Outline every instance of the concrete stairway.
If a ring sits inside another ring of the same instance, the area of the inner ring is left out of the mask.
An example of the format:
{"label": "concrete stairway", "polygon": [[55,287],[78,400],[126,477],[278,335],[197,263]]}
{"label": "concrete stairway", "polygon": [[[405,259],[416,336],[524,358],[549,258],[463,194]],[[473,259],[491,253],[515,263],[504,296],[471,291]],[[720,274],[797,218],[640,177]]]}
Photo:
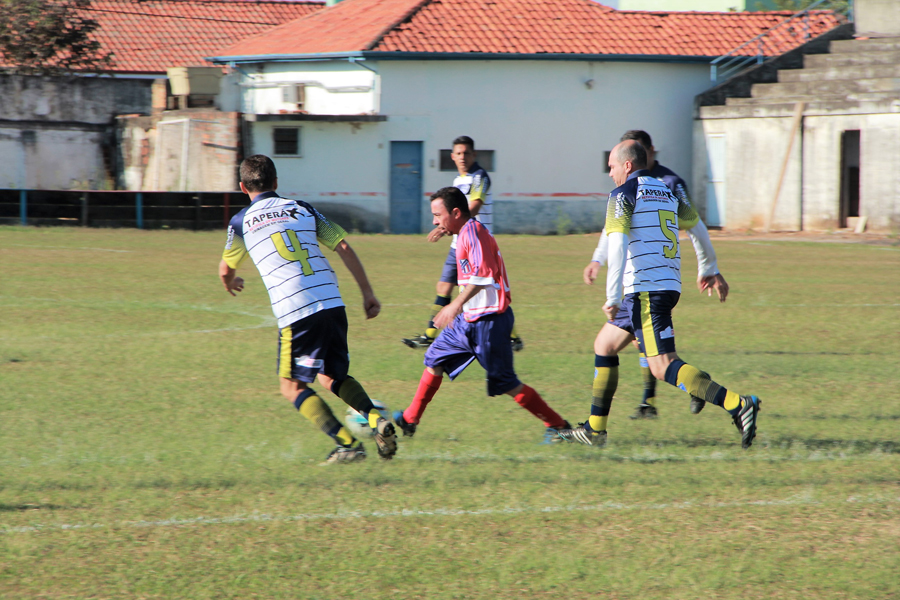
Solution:
{"label": "concrete stairway", "polygon": [[700,110],[704,116],[739,116],[744,111],[748,117],[759,115],[761,109],[768,113],[790,110],[796,102],[805,102],[809,111],[846,109],[851,106],[870,103],[890,105],[900,107],[900,38],[859,39],[837,40],[829,42],[829,53],[803,56],[803,69],[780,69],[777,73],[777,83],[755,83],[750,88],[750,97],[727,97],[724,106],[705,106]]}

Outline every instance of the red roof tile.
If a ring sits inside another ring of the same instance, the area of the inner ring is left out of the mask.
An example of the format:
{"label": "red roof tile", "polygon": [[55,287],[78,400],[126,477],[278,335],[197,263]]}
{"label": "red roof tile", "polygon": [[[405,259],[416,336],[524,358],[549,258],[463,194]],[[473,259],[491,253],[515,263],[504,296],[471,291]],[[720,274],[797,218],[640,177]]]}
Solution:
{"label": "red roof tile", "polygon": [[100,24],[93,37],[102,44],[103,50],[113,52],[113,67],[109,70],[120,73],[164,73],[168,67],[181,66],[212,65],[203,58],[215,55],[223,48],[243,39],[315,12],[325,6],[323,1],[219,0],[93,0],[89,9],[82,11],[84,16],[95,20]]}
{"label": "red roof tile", "polygon": [[[467,53],[668,55],[718,57],[785,20],[790,12],[746,12],[742,13],[617,11],[589,0],[346,0],[337,5],[242,41],[221,51],[218,56],[296,55],[369,51],[382,52]],[[780,54],[803,43],[803,25],[782,28],[762,47],[766,56]],[[830,11],[814,11],[810,21],[810,34],[814,36],[840,25],[840,18]]]}

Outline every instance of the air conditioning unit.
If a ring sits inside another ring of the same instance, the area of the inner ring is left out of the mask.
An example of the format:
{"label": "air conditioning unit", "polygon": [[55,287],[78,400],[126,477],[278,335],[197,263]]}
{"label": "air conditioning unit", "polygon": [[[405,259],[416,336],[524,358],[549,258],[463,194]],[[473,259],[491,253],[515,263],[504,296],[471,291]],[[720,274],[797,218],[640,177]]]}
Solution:
{"label": "air conditioning unit", "polygon": [[281,86],[282,94],[282,102],[290,105],[297,110],[304,110],[305,100],[305,84],[293,84],[289,85]]}

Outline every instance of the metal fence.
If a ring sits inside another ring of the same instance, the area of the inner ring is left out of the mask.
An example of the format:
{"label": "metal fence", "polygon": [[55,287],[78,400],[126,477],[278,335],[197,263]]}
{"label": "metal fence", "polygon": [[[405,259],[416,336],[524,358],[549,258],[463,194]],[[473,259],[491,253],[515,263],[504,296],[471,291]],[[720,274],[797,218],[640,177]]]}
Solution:
{"label": "metal fence", "polygon": [[43,226],[66,225],[89,227],[135,227],[141,229],[177,228],[198,230],[220,229],[226,226],[231,217],[248,203],[247,196],[239,192],[164,192],[0,189],[0,224],[39,225]]}
{"label": "metal fence", "polygon": [[852,21],[852,1],[846,3],[846,8],[839,10],[827,9],[834,0],[818,0],[804,9],[789,17],[777,25],[712,61],[710,65],[711,82],[717,83],[733,76],[755,65],[760,64],[767,58],[780,55],[812,39],[811,24],[817,20],[837,14],[843,22]]}

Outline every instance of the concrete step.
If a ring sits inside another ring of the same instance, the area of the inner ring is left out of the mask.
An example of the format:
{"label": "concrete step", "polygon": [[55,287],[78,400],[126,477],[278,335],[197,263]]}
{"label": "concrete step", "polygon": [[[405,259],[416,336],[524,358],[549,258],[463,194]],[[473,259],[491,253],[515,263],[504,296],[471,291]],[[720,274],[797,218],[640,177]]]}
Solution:
{"label": "concrete step", "polygon": [[[805,104],[803,115],[808,116],[835,115],[846,114],[868,114],[900,111],[900,99],[888,100],[884,99],[876,101],[860,100],[840,100],[830,99],[809,102]],[[755,103],[706,106],[700,108],[700,118],[740,118],[763,117],[791,117],[794,113],[796,103],[776,103]]]}
{"label": "concrete step", "polygon": [[810,105],[817,104],[839,104],[865,102],[876,102],[889,103],[896,100],[900,100],[900,91],[892,91],[888,92],[870,92],[829,95],[825,94],[811,95],[801,95],[740,98],[732,97],[726,99],[726,106],[740,106],[785,105],[792,105],[797,102],[804,102]]}
{"label": "concrete step", "polygon": [[889,92],[900,91],[900,78],[874,78],[870,79],[842,80],[820,80],[765,84],[754,84],[751,88],[751,95],[755,98],[770,98],[788,96],[839,96],[853,94],[873,92]]}
{"label": "concrete step", "polygon": [[885,38],[854,39],[848,40],[837,40],[830,42],[830,53],[848,53],[880,51],[900,50],[900,38],[894,37],[889,37]]}
{"label": "concrete step", "polygon": [[843,66],[860,66],[894,64],[900,63],[900,50],[896,51],[895,50],[880,52],[863,52],[832,54],[816,54],[804,56],[804,68],[823,68]]}
{"label": "concrete step", "polygon": [[900,77],[900,64],[883,64],[879,65],[853,66],[836,66],[820,68],[810,68],[783,70],[778,71],[778,83],[785,83],[805,81],[842,80],[862,78],[861,79]]}

